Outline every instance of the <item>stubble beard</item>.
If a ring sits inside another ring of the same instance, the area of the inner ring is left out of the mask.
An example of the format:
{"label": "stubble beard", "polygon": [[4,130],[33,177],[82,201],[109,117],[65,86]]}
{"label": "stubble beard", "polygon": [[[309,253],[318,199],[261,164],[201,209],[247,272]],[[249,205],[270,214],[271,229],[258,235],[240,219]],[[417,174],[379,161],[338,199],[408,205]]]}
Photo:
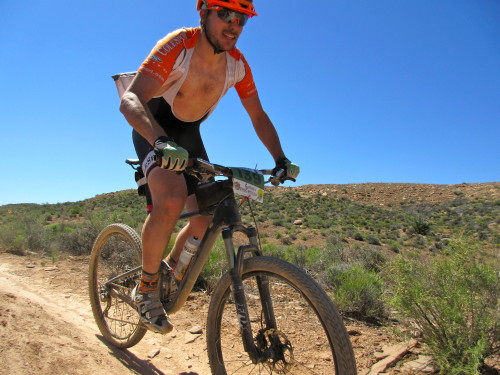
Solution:
{"label": "stubble beard", "polygon": [[222,51],[229,51],[233,49],[236,45],[236,43],[238,39],[238,37],[237,37],[230,43],[230,47],[226,49],[221,41],[214,32],[212,32],[208,26],[208,22],[206,22],[204,26],[206,35],[210,40],[217,50]]}

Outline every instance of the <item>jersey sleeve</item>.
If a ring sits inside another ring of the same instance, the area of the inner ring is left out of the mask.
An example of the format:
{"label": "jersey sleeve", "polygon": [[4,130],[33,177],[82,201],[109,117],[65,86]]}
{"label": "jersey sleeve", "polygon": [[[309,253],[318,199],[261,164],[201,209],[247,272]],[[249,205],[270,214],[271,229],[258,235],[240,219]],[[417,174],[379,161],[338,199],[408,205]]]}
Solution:
{"label": "jersey sleeve", "polygon": [[248,98],[257,94],[257,90],[250,67],[243,55],[240,55],[239,67],[239,74],[241,78],[234,86],[240,98],[243,99]]}
{"label": "jersey sleeve", "polygon": [[165,83],[173,68],[180,54],[185,51],[184,41],[190,37],[191,30],[187,29],[180,29],[169,34],[159,41],[137,71],[148,75],[158,80],[161,84]]}

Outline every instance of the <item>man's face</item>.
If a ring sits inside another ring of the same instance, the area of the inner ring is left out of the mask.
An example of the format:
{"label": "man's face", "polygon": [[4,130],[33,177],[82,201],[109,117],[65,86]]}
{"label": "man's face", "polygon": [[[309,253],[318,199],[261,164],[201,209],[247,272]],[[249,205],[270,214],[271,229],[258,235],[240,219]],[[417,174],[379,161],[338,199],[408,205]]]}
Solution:
{"label": "man's face", "polygon": [[240,24],[236,21],[229,23],[223,20],[218,16],[217,11],[213,10],[208,13],[206,24],[206,31],[211,39],[218,49],[228,51],[234,48],[239,37],[242,32],[243,28]]}

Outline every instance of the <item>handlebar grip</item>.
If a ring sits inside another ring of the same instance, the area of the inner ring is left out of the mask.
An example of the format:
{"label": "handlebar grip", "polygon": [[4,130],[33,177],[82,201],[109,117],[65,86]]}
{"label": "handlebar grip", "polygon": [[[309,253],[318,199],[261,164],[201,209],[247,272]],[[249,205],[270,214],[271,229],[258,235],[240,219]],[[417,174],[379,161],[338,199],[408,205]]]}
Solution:
{"label": "handlebar grip", "polygon": [[286,171],[283,169],[281,169],[277,171],[275,175],[269,178],[269,182],[274,186],[278,186],[286,181],[291,181],[296,182],[296,179],[286,176]]}
{"label": "handlebar grip", "polygon": [[270,181],[273,186],[278,186],[285,181],[286,175],[285,177],[285,173],[286,173],[284,169],[279,169],[281,170],[276,171],[275,175],[270,177]]}

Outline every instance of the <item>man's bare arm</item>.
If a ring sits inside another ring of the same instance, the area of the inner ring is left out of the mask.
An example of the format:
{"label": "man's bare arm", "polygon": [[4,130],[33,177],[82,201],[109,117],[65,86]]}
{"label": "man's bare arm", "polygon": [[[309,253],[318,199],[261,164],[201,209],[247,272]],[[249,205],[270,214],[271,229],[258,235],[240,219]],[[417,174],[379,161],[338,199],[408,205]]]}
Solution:
{"label": "man's bare arm", "polygon": [[148,101],[156,94],[161,87],[160,83],[152,77],[138,73],[127,90],[121,98],[120,106],[120,110],[132,127],[152,145],[157,138],[166,135],[164,131],[158,124],[154,118],[147,105]]}
{"label": "man's bare arm", "polygon": [[284,153],[282,149],[278,134],[274,126],[266,112],[264,111],[259,98],[258,94],[248,98],[240,100],[250,117],[255,130],[259,138],[271,154],[275,161],[284,156]]}

